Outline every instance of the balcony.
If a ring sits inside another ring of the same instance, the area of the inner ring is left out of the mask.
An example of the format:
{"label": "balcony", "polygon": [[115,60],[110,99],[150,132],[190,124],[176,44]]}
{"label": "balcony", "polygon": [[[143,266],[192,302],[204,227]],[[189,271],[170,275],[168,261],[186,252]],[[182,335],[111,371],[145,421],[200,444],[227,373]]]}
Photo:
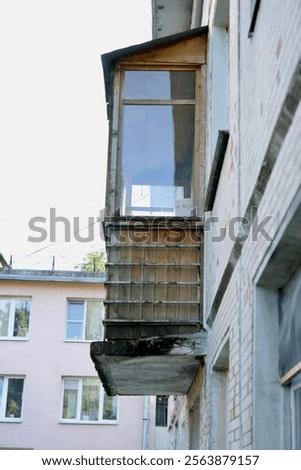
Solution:
{"label": "balcony", "polygon": [[144,217],[129,219],[119,218],[106,223],[108,261],[107,266],[107,289],[105,331],[105,338],[112,340],[137,339],[145,337],[195,333],[201,329],[202,323],[201,315],[202,305],[200,290],[202,279],[202,274],[200,270],[202,253],[202,230],[197,219],[173,218],[158,217],[154,219]]}
{"label": "balcony", "polygon": [[158,39],[102,55],[110,126],[106,202],[106,217],[104,223],[108,261],[107,268],[104,332],[105,341],[91,344],[91,358],[108,395],[166,395],[187,393],[206,352],[206,334],[202,328],[202,287],[203,231],[200,217],[204,207],[205,101],[207,27]]}
{"label": "balcony", "polygon": [[91,357],[106,392],[109,396],[116,395],[185,395],[188,391],[199,367],[203,362],[203,358],[206,353],[207,334],[202,331],[194,335],[181,335],[156,337],[136,340],[95,342],[91,344]]}
{"label": "balcony", "polygon": [[123,395],[182,394],[187,392],[205,353],[206,345],[206,335],[202,330],[202,298],[201,294],[202,276],[201,268],[202,264],[203,232],[198,219],[157,217],[151,220],[145,217],[119,218],[106,220],[105,228],[108,257],[106,286],[107,290],[105,329],[105,342],[92,343],[91,356],[107,393],[111,395],[118,394]]}

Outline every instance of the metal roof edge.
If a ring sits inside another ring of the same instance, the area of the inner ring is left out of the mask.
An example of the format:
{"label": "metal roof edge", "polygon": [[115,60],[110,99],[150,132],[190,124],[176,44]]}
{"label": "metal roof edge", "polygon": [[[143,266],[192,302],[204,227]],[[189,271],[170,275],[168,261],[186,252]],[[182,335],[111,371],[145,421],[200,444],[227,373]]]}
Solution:
{"label": "metal roof edge", "polygon": [[62,271],[58,270],[54,271],[40,270],[12,269],[0,269],[0,280],[7,281],[13,280],[22,281],[47,282],[56,282],[79,283],[96,283],[103,284],[106,279],[105,273],[100,272],[78,271]]}

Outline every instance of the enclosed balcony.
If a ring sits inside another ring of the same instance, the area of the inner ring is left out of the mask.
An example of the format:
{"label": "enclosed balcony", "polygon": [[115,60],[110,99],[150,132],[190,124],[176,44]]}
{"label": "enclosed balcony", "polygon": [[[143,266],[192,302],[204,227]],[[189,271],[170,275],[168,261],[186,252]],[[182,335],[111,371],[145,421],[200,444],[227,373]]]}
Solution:
{"label": "enclosed balcony", "polygon": [[165,38],[104,55],[103,60],[110,122],[106,211],[104,230],[106,238],[107,264],[105,331],[105,341],[91,344],[91,357],[108,394],[143,395],[186,394],[206,352],[206,335],[202,328],[202,274],[203,242],[202,219],[204,204],[204,149],[205,119],[204,104],[206,41],[206,29],[202,28],[190,32]]}

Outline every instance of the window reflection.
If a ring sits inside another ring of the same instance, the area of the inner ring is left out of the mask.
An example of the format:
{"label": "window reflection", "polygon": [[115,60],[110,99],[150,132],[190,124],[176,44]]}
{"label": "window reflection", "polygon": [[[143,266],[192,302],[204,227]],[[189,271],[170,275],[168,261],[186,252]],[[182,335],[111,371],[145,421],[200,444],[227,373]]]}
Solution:
{"label": "window reflection", "polygon": [[192,195],[192,178],[194,155],[195,97],[195,71],[167,71],[127,70],[124,76],[124,90],[123,123],[121,149],[121,215],[190,215],[193,206]]}
{"label": "window reflection", "polygon": [[128,99],[195,99],[195,71],[149,71],[141,70],[139,71],[125,71],[124,92],[124,98]]}
{"label": "window reflection", "polygon": [[122,172],[124,188],[123,201],[123,212],[127,215],[141,213],[155,215],[162,212],[167,215],[176,215],[176,204],[181,205],[183,201],[191,198],[192,165],[194,150],[194,106],[144,105],[125,105],[123,119],[122,162]]}

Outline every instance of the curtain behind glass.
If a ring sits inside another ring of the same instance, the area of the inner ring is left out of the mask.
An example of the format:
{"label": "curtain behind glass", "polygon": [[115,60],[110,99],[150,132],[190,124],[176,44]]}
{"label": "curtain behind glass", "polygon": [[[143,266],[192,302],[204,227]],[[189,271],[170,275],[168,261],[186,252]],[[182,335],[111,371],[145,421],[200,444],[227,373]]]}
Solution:
{"label": "curtain behind glass", "polygon": [[116,396],[112,397],[107,396],[105,392],[104,393],[103,412],[103,419],[110,420],[116,420],[117,418],[117,398]]}
{"label": "curtain behind glass", "polygon": [[102,337],[102,318],[103,302],[99,301],[87,301],[86,319],[85,336],[85,340],[100,340]]}
{"label": "curtain behind glass", "polygon": [[10,311],[10,300],[8,299],[0,299],[0,336],[4,337],[8,335],[9,315]]}
{"label": "curtain behind glass", "polygon": [[99,418],[99,402],[100,386],[98,378],[87,378],[83,379],[82,398],[81,416],[81,420],[97,421]]}
{"label": "curtain behind glass", "polygon": [[8,381],[8,388],[7,397],[6,410],[5,417],[11,417],[20,418],[22,410],[22,399],[24,379],[10,378]]}
{"label": "curtain behind glass", "polygon": [[64,419],[76,419],[77,415],[78,388],[78,380],[66,380],[65,379],[64,384],[63,411],[62,416]]}
{"label": "curtain behind glass", "polygon": [[14,336],[17,337],[25,337],[27,336],[29,327],[30,309],[31,302],[28,300],[16,300],[15,303],[15,308],[14,331]]}

